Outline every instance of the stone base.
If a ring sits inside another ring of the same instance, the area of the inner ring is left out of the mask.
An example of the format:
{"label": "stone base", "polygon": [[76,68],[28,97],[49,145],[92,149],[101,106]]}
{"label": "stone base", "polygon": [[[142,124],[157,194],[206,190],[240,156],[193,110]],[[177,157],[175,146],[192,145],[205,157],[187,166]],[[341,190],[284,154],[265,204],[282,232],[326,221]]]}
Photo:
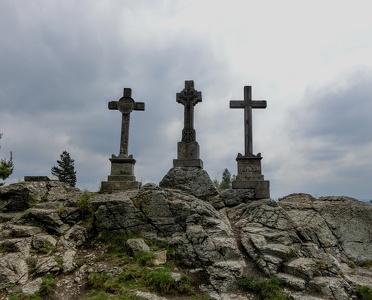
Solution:
{"label": "stone base", "polygon": [[50,181],[50,178],[47,176],[24,176],[24,181],[29,182],[33,182],[38,181],[36,182],[45,181]]}
{"label": "stone base", "polygon": [[121,157],[119,156],[117,157],[113,155],[110,159],[111,163],[111,174],[109,175],[116,176],[114,175],[125,176],[133,176],[134,174],[134,166],[136,162],[136,160],[131,157]]}
{"label": "stone base", "polygon": [[101,191],[106,193],[123,191],[124,190],[138,189],[141,187],[141,183],[137,181],[134,175],[134,167],[136,160],[131,156],[133,155],[128,156],[120,155],[118,156],[112,155],[112,158],[110,158],[111,164],[111,175],[108,176],[108,181],[101,181]]}
{"label": "stone base", "polygon": [[203,168],[203,161],[200,159],[174,159],[173,162],[173,167],[196,167]]}
{"label": "stone base", "polygon": [[181,160],[186,159],[199,159],[200,155],[200,149],[198,142],[194,141],[192,142],[178,142],[177,145],[177,158]]}
{"label": "stone base", "polygon": [[108,181],[129,181],[129,182],[137,180],[136,179],[136,177],[132,175],[109,175],[108,177]]}
{"label": "stone base", "polygon": [[141,183],[137,181],[102,181],[101,184],[101,192],[107,193],[124,191],[125,190],[139,189],[141,187]]}
{"label": "stone base", "polygon": [[269,181],[248,181],[236,180],[232,182],[232,188],[235,189],[248,189],[252,191],[252,199],[259,199],[270,198],[270,186]]}
{"label": "stone base", "polygon": [[264,180],[264,177],[261,172],[261,163],[262,157],[259,155],[255,156],[253,155],[247,156],[243,156],[239,153],[236,159],[237,163],[238,171],[238,176],[237,174],[236,180],[249,181],[257,181]]}
{"label": "stone base", "polygon": [[199,153],[200,151],[198,142],[194,141],[195,142],[178,142],[177,145],[177,159],[173,159],[173,167],[196,167],[203,168],[203,163],[201,159],[198,157],[200,157]]}
{"label": "stone base", "polygon": [[245,156],[239,153],[236,159],[238,167],[238,175],[236,176],[236,180],[232,182],[232,189],[251,189],[254,193],[254,199],[270,198],[270,194],[269,181],[265,181],[264,177],[261,173],[261,162],[262,158],[260,154],[256,155],[258,156],[252,154]]}

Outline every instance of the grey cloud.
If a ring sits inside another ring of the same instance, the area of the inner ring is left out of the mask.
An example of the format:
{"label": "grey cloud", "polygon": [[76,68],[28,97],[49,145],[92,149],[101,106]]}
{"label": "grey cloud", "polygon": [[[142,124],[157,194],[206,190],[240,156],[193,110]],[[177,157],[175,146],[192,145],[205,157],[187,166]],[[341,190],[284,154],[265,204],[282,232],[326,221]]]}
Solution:
{"label": "grey cloud", "polygon": [[356,70],[337,79],[320,88],[314,89],[308,89],[301,104],[300,114],[296,117],[296,124],[292,124],[294,129],[292,133],[295,137],[314,138],[323,139],[335,147],[347,144],[357,146],[364,145],[370,142],[370,128],[372,128],[372,87],[371,83],[372,79],[372,70],[364,69]]}

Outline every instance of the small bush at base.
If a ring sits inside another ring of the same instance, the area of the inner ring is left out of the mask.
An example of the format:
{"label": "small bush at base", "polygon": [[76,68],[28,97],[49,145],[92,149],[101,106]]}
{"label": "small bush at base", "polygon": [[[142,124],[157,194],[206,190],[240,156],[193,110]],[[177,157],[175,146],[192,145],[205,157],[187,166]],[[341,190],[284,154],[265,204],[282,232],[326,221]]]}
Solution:
{"label": "small bush at base", "polygon": [[176,282],[174,278],[172,278],[172,277],[168,271],[164,269],[157,269],[147,275],[145,280],[148,286],[152,287],[158,292],[162,294],[169,294],[171,290],[175,287]]}
{"label": "small bush at base", "polygon": [[362,298],[364,300],[372,300],[372,288],[365,286],[357,286],[357,288],[356,288],[358,293]]}
{"label": "small bush at base", "polygon": [[52,274],[47,274],[42,278],[42,282],[39,290],[39,294],[42,296],[44,296],[48,294],[52,291],[55,286],[55,280]]}
{"label": "small bush at base", "polygon": [[260,281],[256,281],[248,277],[242,277],[238,282],[238,286],[243,290],[252,292],[260,296],[261,299],[281,300],[285,300],[289,299],[282,290],[280,286],[280,281],[278,278],[274,278],[266,280]]}

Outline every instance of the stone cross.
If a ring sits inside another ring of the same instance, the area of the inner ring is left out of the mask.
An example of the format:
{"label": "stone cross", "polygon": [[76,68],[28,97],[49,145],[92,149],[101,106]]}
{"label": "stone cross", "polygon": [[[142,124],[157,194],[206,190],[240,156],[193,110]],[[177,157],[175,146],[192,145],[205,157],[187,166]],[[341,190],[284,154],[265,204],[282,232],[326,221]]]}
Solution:
{"label": "stone cross", "polygon": [[267,102],[264,100],[252,100],[251,86],[244,86],[244,100],[230,100],[230,108],[244,108],[245,136],[245,156],[254,154],[253,153],[252,129],[252,108],[263,108],[263,109],[267,107]]}
{"label": "stone cross", "polygon": [[201,92],[199,92],[194,89],[194,81],[185,81],[185,88],[181,92],[176,94],[176,101],[184,105],[184,128],[182,131],[182,142],[192,142],[196,141],[196,133],[194,127],[194,107],[198,102],[202,102]]}
{"label": "stone cross", "polygon": [[128,157],[128,148],[129,132],[130,118],[130,114],[133,110],[137,110],[144,111],[145,109],[145,102],[135,102],[131,97],[131,92],[132,92],[130,88],[124,88],[123,97],[116,101],[112,101],[108,102],[108,108],[111,110],[119,110],[122,114],[121,138],[120,147],[120,152],[119,156]]}

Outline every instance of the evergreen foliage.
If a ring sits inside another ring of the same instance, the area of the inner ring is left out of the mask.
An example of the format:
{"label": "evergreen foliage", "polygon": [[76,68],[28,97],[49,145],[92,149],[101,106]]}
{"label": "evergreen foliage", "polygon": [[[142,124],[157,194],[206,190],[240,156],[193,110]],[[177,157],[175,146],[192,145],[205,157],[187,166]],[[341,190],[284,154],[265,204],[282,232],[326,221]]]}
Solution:
{"label": "evergreen foliage", "polygon": [[[12,173],[14,168],[14,165],[12,159],[12,151],[10,154],[10,158],[8,161],[5,159],[1,159],[0,162],[0,179],[4,180],[9,177]],[[2,133],[0,133],[0,140],[2,136]],[[4,185],[4,183],[0,183],[0,186]]]}
{"label": "evergreen foliage", "polygon": [[58,166],[59,167],[53,166],[51,170],[52,175],[56,176],[60,181],[68,183],[70,186],[75,187],[76,183],[76,172],[74,166],[74,161],[70,156],[70,155],[67,151],[63,151],[63,152],[60,156],[60,160],[57,160]]}
{"label": "evergreen foliage", "polygon": [[222,174],[222,180],[219,182],[216,178],[213,182],[217,189],[220,190],[230,189],[232,186],[232,181],[235,180],[236,175],[231,175],[230,171],[226,168],[225,168]]}

